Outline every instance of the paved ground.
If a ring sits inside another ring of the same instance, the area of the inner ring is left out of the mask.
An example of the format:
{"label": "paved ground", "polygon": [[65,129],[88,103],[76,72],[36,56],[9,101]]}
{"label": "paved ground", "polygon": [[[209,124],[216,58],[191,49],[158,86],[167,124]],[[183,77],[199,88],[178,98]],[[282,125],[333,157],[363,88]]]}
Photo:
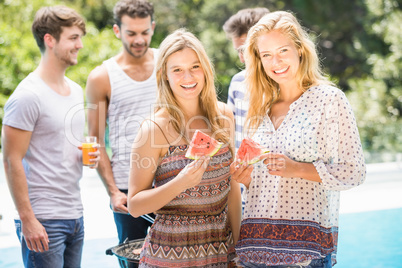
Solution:
{"label": "paved ground", "polygon": [[[109,199],[101,181],[95,171],[85,167],[83,179],[81,181],[81,186],[82,198],[84,206],[85,234],[85,242],[83,254],[83,267],[100,267],[104,268],[111,267],[116,267],[117,259],[115,256],[109,256],[105,254],[105,249],[118,245],[117,235],[112,213],[109,207]],[[16,214],[12,200],[4,176],[3,165],[0,165],[0,214],[3,218],[0,222],[0,267],[4,268],[7,267],[13,268],[22,267],[21,256],[14,254],[19,251],[19,242],[15,232],[14,224],[13,220]]]}
{"label": "paved ground", "polygon": [[[86,238],[84,247],[82,267],[100,267],[104,268],[113,267],[117,267],[117,258],[114,256],[108,256],[104,254],[106,249],[117,245],[116,233],[112,214],[108,206],[109,201],[105,190],[96,172],[84,167],[84,176],[81,181],[82,195],[84,206],[84,212],[86,231]],[[367,176],[366,181],[363,185],[341,193],[341,201],[340,246],[351,244],[353,247],[357,244],[350,243],[346,243],[341,244],[342,234],[342,230],[348,229],[342,227],[342,218],[345,218],[344,224],[353,225],[354,220],[347,215],[361,215],[357,213],[376,211],[385,211],[402,208],[402,163],[384,163],[382,164],[371,164],[367,166]],[[0,214],[4,217],[0,222],[0,267],[7,267],[11,268],[22,267],[19,252],[19,242],[15,234],[15,230],[13,220],[15,213],[12,201],[5,180],[2,165],[0,165]],[[401,253],[398,253],[399,258],[402,262],[402,249],[400,248]],[[348,250],[342,249],[342,254],[348,254]],[[347,265],[343,266],[341,262],[337,267],[352,267]],[[402,236],[399,227],[399,233],[394,234],[400,237]],[[393,266],[370,266],[373,267],[394,267]],[[350,231],[359,233],[359,229]],[[368,217],[372,214],[364,214]],[[356,233],[358,235],[363,236],[365,235]]]}

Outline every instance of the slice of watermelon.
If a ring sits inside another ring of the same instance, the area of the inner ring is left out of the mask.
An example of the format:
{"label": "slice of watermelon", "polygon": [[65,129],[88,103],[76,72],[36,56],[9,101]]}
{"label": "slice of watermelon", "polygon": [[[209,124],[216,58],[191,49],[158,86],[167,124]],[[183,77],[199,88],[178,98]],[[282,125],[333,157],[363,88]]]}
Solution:
{"label": "slice of watermelon", "polygon": [[236,156],[236,160],[240,160],[240,164],[245,163],[249,164],[248,165],[256,163],[260,161],[259,156],[264,153],[268,153],[269,151],[268,149],[262,146],[256,142],[249,138],[244,138],[237,152]]}
{"label": "slice of watermelon", "polygon": [[186,154],[185,157],[196,160],[203,156],[211,156],[211,157],[217,153],[223,144],[214,139],[208,135],[202,132],[203,131],[196,130],[196,131],[193,136]]}

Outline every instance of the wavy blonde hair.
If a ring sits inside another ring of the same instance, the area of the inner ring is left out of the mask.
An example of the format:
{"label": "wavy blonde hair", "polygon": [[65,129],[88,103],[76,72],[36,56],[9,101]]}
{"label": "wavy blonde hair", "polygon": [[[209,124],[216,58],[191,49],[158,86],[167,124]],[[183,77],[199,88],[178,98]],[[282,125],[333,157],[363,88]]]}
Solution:
{"label": "wavy blonde hair", "polygon": [[284,11],[278,11],[269,13],[260,19],[258,23],[252,27],[248,33],[244,52],[246,68],[246,76],[247,92],[249,96],[250,106],[247,115],[246,123],[248,131],[252,129],[256,130],[260,124],[264,115],[269,111],[273,103],[278,100],[280,93],[278,84],[266,74],[263,67],[258,49],[257,42],[259,37],[272,31],[278,31],[290,38],[298,50],[301,54],[299,68],[296,75],[299,82],[299,86],[304,92],[313,85],[324,84],[334,85],[323,72],[314,42],[312,41],[307,32],[300,24],[292,13]]}
{"label": "wavy blonde hair", "polygon": [[171,117],[170,121],[175,131],[183,137],[189,142],[186,134],[185,136],[185,120],[179,104],[176,99],[167,78],[167,59],[173,54],[186,48],[192,49],[197,55],[205,75],[205,84],[199,96],[199,102],[203,115],[206,118],[212,132],[219,141],[226,143],[230,143],[230,133],[223,131],[224,125],[224,115],[219,111],[214,78],[214,68],[201,42],[191,33],[184,29],[178,29],[164,39],[160,45],[158,58],[156,68],[156,72],[158,91],[158,95],[156,105],[156,111],[163,109],[167,110]]}

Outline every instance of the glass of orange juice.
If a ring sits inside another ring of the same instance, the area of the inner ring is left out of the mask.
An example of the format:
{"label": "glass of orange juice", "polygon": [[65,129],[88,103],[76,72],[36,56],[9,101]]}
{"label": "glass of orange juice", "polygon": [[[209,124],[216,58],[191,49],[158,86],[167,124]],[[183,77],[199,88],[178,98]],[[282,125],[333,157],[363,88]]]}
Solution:
{"label": "glass of orange juice", "polygon": [[84,138],[84,142],[82,142],[82,153],[83,153],[82,157],[82,161],[84,166],[95,166],[95,162],[90,162],[90,158],[91,159],[97,158],[95,156],[91,156],[87,153],[92,152],[96,152],[98,148],[94,147],[97,143],[97,138],[94,136],[87,136],[85,137]]}

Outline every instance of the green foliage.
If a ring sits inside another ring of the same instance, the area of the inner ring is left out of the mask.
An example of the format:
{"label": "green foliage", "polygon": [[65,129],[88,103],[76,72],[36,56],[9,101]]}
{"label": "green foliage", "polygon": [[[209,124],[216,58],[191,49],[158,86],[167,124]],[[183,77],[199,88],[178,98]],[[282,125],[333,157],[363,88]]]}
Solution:
{"label": "green foliage", "polygon": [[[210,0],[150,0],[154,3],[156,27],[151,46],[157,48],[166,35],[179,28],[185,27],[200,38],[215,66],[219,96],[222,101],[226,101],[228,87],[232,76],[244,67],[222,29],[224,22],[240,9],[263,6],[273,11],[280,10],[289,10],[298,17],[316,41],[325,70],[347,95],[355,111],[361,138],[368,161],[380,161],[372,155],[376,153],[402,153],[401,135],[402,89],[400,75],[402,67],[402,36],[399,29],[402,24],[401,0],[357,0],[353,1],[335,0],[247,0]],[[113,7],[117,0],[0,0],[0,107],[3,107],[8,97],[22,79],[35,69],[40,59],[40,54],[30,30],[31,24],[35,13],[41,6],[63,4],[75,9],[87,19],[87,34],[84,40],[84,47],[79,53],[78,64],[69,68],[65,74],[85,88],[87,76],[92,69],[106,59],[118,53],[122,45],[112,32],[113,17],[112,13]]]}
{"label": "green foliage", "polygon": [[[378,47],[378,50],[367,51],[363,45],[365,40],[355,39],[356,49],[364,52],[367,56],[366,64],[371,68],[371,72],[359,78],[353,78],[348,81],[352,90],[348,94],[351,103],[354,108],[362,141],[368,161],[383,161],[381,155],[395,155],[402,152],[402,137],[400,134],[402,127],[402,120],[401,116],[402,108],[402,82],[400,78],[400,74],[402,69],[402,37],[400,34],[400,26],[402,23],[402,14],[397,1],[389,0],[382,1],[378,0],[366,0],[367,14],[367,20],[363,22],[364,29],[368,34],[383,42],[385,48]],[[395,157],[390,157],[391,160],[395,160]]]}
{"label": "green foliage", "polygon": [[[3,107],[6,100],[16,86],[36,65],[35,61],[37,58],[37,50],[35,42],[32,36],[25,34],[30,31],[31,24],[27,22],[24,22],[24,19],[11,14],[13,12],[21,12],[21,14],[32,14],[32,6],[25,6],[22,10],[18,11],[18,2],[13,2],[9,1],[4,3],[4,8],[0,8],[0,15],[3,19],[0,22],[0,92],[1,96],[0,101],[0,105]],[[26,49],[21,50],[21,44],[23,44]],[[15,25],[18,25],[18,30],[16,29]]]}
{"label": "green foliage", "polygon": [[[77,0],[65,2],[64,1],[42,0],[17,0],[0,2],[0,45],[0,107],[3,107],[9,96],[21,81],[23,79],[36,68],[40,60],[40,52],[32,35],[31,30],[32,21],[37,10],[41,7],[47,5],[57,5],[61,4],[66,5],[75,9],[82,14],[81,10],[86,10],[88,14],[96,14],[96,11],[104,9],[106,5],[101,5],[96,1],[83,1]],[[119,50],[121,46],[120,42],[114,35],[110,26],[98,29],[93,22],[87,19],[87,35],[83,38],[84,47],[79,53],[78,64],[69,68],[66,73],[67,76],[78,83],[85,89],[86,80],[89,72],[104,60],[116,54]],[[0,113],[0,121],[4,116]],[[112,9],[113,5],[107,7]]]}

